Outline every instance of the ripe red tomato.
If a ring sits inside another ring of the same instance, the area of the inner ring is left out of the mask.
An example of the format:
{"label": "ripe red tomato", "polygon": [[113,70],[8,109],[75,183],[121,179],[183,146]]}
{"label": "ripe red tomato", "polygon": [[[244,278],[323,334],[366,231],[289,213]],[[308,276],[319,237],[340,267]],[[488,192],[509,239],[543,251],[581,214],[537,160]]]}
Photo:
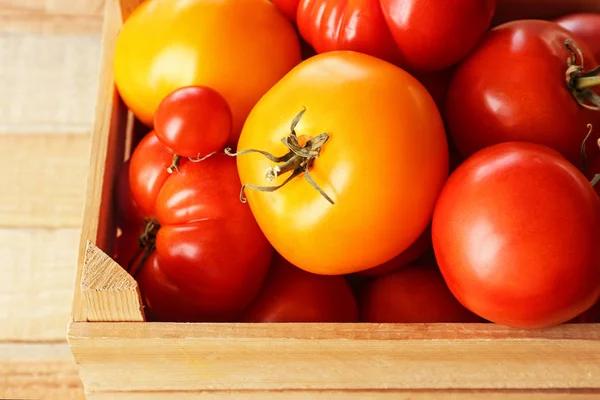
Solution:
{"label": "ripe red tomato", "polygon": [[115,191],[116,191],[116,195],[117,209],[118,213],[117,218],[124,223],[120,225],[134,225],[141,226],[144,221],[144,212],[133,199],[131,192],[129,180],[129,174],[130,160],[127,160],[121,167],[117,180]]}
{"label": "ripe red tomato", "polygon": [[312,274],[296,267],[279,255],[276,255],[264,285],[259,294],[246,311],[243,318],[244,322],[358,322],[358,312],[356,300],[350,287],[343,276],[329,276]]}
{"label": "ripe red tomato", "polygon": [[300,34],[318,53],[340,50],[351,50],[374,56],[396,64],[400,62],[401,57],[387,26],[378,0],[301,0],[298,8],[296,20]]}
{"label": "ripe red tomato", "polygon": [[142,234],[142,230],[141,225],[125,224],[127,225],[120,226],[115,242],[113,254],[113,258],[123,269],[128,270],[130,266],[133,267],[136,259],[139,259],[138,254],[140,247],[138,239]]}
{"label": "ripe red tomato", "polygon": [[438,71],[455,64],[465,57],[470,50],[475,46],[489,26],[496,9],[496,0],[463,0],[441,1],[417,0],[380,0],[385,20],[404,59],[401,66],[412,71]]}
{"label": "ripe red tomato", "polygon": [[583,174],[556,151],[542,145],[522,142],[496,144],[480,151],[468,159],[451,175],[438,199],[433,218],[432,237],[437,262],[450,289],[457,299],[470,310],[490,321],[518,328],[539,328],[550,327],[570,320],[591,306],[600,296],[600,254],[597,247],[600,242],[600,200]]}
{"label": "ripe red tomato", "polygon": [[568,60],[572,56],[565,45],[566,40],[574,40],[576,45],[582,52],[586,70],[598,65],[587,45],[554,22],[537,20],[520,20],[503,24],[490,31],[475,50],[456,68],[447,96],[445,118],[449,132],[461,153],[466,157],[485,147],[502,142],[519,141],[538,143],[554,148],[576,165],[581,165],[581,145],[588,131],[587,124],[600,125],[600,112],[587,109],[579,104],[565,82]]}
{"label": "ripe red tomato", "polygon": [[378,278],[369,284],[363,289],[360,299],[361,320],[365,322],[388,323],[435,323],[468,322],[483,322],[483,320],[462,306],[451,293],[438,269],[431,266],[414,265],[404,269]]}
{"label": "ripe red tomato", "polygon": [[159,140],[172,152],[182,157],[201,158],[224,148],[232,129],[232,112],[226,100],[220,93],[213,89],[205,86],[186,86],[170,93],[159,105],[154,116],[154,129]]}
{"label": "ripe red tomato", "polygon": [[596,60],[600,62],[600,13],[576,13],[563,16],[554,21],[571,32],[575,33],[578,37],[585,41],[594,55]]}
{"label": "ripe red tomato", "polygon": [[296,16],[300,0],[271,0],[274,5],[291,21],[296,24]]}
{"label": "ripe red tomato", "polygon": [[167,321],[231,321],[236,319],[258,292],[266,275],[273,253],[272,248],[259,228],[249,208],[238,200],[240,184],[235,160],[222,153],[215,154],[199,163],[182,160],[177,173],[169,174],[165,171],[171,155],[152,132],[141,141],[131,157],[130,172],[131,193],[148,217],[155,217],[160,227],[156,235],[155,250],[136,276],[148,313],[154,320]]}
{"label": "ripe red tomato", "polygon": [[431,248],[432,244],[431,237],[431,230],[429,226],[411,246],[397,256],[385,263],[374,268],[357,272],[357,275],[365,277],[374,277],[384,275],[405,267],[414,262],[426,253],[427,250]]}

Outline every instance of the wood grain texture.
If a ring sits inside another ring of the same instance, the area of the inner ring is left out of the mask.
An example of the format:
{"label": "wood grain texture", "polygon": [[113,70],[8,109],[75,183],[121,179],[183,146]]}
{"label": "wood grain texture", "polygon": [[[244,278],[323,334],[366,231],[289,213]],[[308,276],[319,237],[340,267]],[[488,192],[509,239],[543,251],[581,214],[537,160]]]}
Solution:
{"label": "wood grain texture", "polygon": [[87,390],[91,392],[128,391],[286,390],[319,389],[337,390],[418,389],[600,389],[600,331],[593,325],[570,325],[542,331],[521,331],[488,324],[459,325],[451,324],[410,324],[402,325],[380,324],[169,324],[147,323],[75,323],[70,325],[68,338],[79,366],[80,374]]}
{"label": "wood grain texture", "polygon": [[113,72],[114,48],[119,29],[122,25],[121,12],[117,0],[110,0],[106,4],[102,41],[102,63],[100,71],[99,88],[96,105],[95,122],[91,140],[92,149],[88,171],[82,231],[79,248],[76,279],[72,308],[72,320],[77,321],[87,321],[88,317],[81,294],[81,279],[87,243],[91,241],[104,251],[111,249],[115,237],[114,202],[114,184],[118,169],[124,158],[126,141],[133,128],[133,118],[121,101],[115,88]]}
{"label": "wood grain texture", "polygon": [[0,399],[33,399],[58,400],[83,399],[83,388],[77,374],[77,370],[68,347],[66,343],[58,344],[22,344],[0,343]]}
{"label": "wood grain texture", "polygon": [[0,196],[0,228],[77,228],[81,226],[89,153],[90,135],[58,134],[13,135],[0,135],[0,170],[7,171],[0,175],[0,187],[5,188]]}
{"label": "wood grain texture", "polygon": [[43,229],[0,229],[0,303],[0,340],[23,341],[46,341],[65,340],[67,325],[69,321],[69,306],[72,300],[75,277],[75,265],[77,257],[77,247],[80,229],[47,230]]}
{"label": "wood grain texture", "polygon": [[89,133],[92,126],[95,97],[98,86],[98,72],[100,60],[100,37],[96,35],[54,36],[50,35],[1,33],[0,40],[0,84],[4,94],[0,97],[0,132],[13,134],[44,133]]}
{"label": "wood grain texture", "polygon": [[88,321],[132,321],[141,322],[145,321],[141,296],[137,282],[123,268],[91,242],[88,240],[85,255],[81,283],[82,299],[85,305],[87,318]]}
{"label": "wood grain texture", "polygon": [[191,399],[214,400],[425,400],[429,399],[438,400],[578,400],[592,400],[600,397],[600,391],[585,391],[581,392],[575,391],[504,391],[424,390],[364,390],[352,391],[348,390],[338,391],[306,390],[294,391],[232,391],[178,392],[122,392],[88,393],[87,400],[118,400],[122,399],[135,400],[161,400],[167,398],[171,400],[187,400]]}

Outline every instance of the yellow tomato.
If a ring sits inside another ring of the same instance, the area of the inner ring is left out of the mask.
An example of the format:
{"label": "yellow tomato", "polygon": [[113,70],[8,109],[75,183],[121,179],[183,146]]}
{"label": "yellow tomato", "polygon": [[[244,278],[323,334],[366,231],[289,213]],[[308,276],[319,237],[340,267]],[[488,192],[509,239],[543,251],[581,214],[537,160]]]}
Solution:
{"label": "yellow tomato", "polygon": [[309,272],[332,275],[356,272],[382,264],[408,248],[430,224],[435,201],[448,175],[449,160],[447,143],[443,123],[432,97],[418,81],[406,72],[382,60],[360,53],[341,51],[321,54],[305,61],[294,69],[265,94],[250,113],[240,137],[237,159],[239,174],[244,185],[271,186],[282,184],[291,173],[282,173],[271,181],[274,166],[280,165],[261,154],[243,150],[258,149],[280,157],[289,151],[281,139],[290,134],[292,120],[305,108],[295,130],[301,144],[324,133],[330,138],[321,146],[321,151],[308,170],[315,182],[334,203],[330,203],[306,178],[306,173],[298,175],[278,190],[265,192],[247,187],[244,192],[252,211],[265,235],[280,254],[293,264]]}
{"label": "yellow tomato", "polygon": [[165,96],[177,88],[189,85],[205,85],[217,90],[226,98],[233,112],[233,131],[229,143],[235,144],[248,113],[263,94],[301,60],[299,39],[292,25],[269,0],[147,0],[136,8],[124,25],[116,43],[114,66],[116,85],[125,103],[142,122],[152,127],[154,111]]}

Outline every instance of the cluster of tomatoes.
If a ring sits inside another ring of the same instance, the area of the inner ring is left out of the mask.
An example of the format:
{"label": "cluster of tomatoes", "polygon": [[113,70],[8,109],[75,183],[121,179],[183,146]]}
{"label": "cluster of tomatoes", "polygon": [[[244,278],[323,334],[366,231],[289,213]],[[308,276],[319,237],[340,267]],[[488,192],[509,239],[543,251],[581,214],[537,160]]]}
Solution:
{"label": "cluster of tomatoes", "polygon": [[497,0],[366,0],[358,2],[319,0],[145,0],[126,20],[115,47],[115,82],[123,101],[146,128],[122,169],[117,188],[120,230],[113,257],[138,280],[148,319],[163,321],[329,322],[492,322],[520,328],[545,328],[568,322],[598,322],[600,315],[600,196],[600,174],[600,14],[571,14],[556,20],[515,20],[492,27]]}

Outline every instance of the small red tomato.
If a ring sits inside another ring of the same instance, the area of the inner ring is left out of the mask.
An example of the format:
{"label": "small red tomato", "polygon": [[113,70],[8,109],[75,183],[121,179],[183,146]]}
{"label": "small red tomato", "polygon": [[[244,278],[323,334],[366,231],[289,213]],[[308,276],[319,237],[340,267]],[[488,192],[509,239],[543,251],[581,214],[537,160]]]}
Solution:
{"label": "small red tomato", "polygon": [[484,322],[481,318],[475,315],[460,304],[452,294],[446,285],[442,276],[437,268],[430,266],[413,265],[405,269],[378,278],[366,286],[363,291],[360,299],[361,319],[365,322],[388,323],[433,323]]}
{"label": "small red tomato", "polygon": [[405,267],[414,262],[426,253],[426,251],[432,247],[431,234],[431,230],[429,226],[411,246],[397,256],[385,263],[376,267],[356,273],[356,275],[367,277],[374,277],[384,275],[402,268]]}
{"label": "small red tomato", "polygon": [[401,66],[413,72],[424,72],[439,71],[457,63],[466,56],[471,49],[476,45],[489,27],[496,8],[496,0],[463,0],[441,1],[419,0],[380,0],[385,20],[404,59]]}
{"label": "small red tomato", "polygon": [[600,13],[576,13],[563,16],[554,21],[585,41],[594,55],[596,60],[600,62]]}
{"label": "small red tomato", "polygon": [[174,91],[164,98],[157,108],[154,117],[154,129],[159,140],[173,153],[183,157],[200,158],[223,149],[232,131],[232,112],[225,98],[214,89],[204,86],[187,86]]}
{"label": "small red tomato", "polygon": [[274,5],[291,21],[296,24],[296,16],[300,0],[271,0]]}
{"label": "small red tomato", "polygon": [[504,325],[520,328],[542,328],[554,326],[570,320],[594,304],[600,295],[600,254],[597,247],[600,242],[600,200],[583,174],[556,151],[542,145],[522,142],[510,142],[492,146],[479,151],[464,162],[449,178],[439,197],[434,213],[432,227],[433,246],[439,267],[452,293],[467,308],[486,319]]}
{"label": "small red tomato", "polygon": [[[583,60],[577,55],[576,65],[584,63],[586,70],[597,66],[596,60],[587,46],[569,32],[554,22],[538,20],[517,20],[500,25],[488,32],[480,44],[455,70],[447,95],[445,113],[448,130],[460,152],[466,157],[483,148],[498,143],[514,141],[532,142],[548,146],[558,151],[577,166],[581,165],[581,146],[588,131],[587,123],[600,127],[600,112],[584,108],[576,99],[566,82],[566,74],[573,57],[566,45],[566,40],[574,40],[569,46],[577,53],[576,48],[581,50]],[[575,78],[572,84],[577,85],[585,81],[581,78]]]}
{"label": "small red tomato", "polygon": [[297,11],[297,23],[300,34],[318,53],[340,50],[350,50],[374,56],[396,64],[400,62],[401,56],[386,24],[378,0],[301,0]]}
{"label": "small red tomato", "polygon": [[307,323],[320,322],[358,322],[358,315],[357,304],[353,292],[343,276],[329,276],[312,274],[296,267],[279,255],[276,255],[264,285],[260,292],[253,302],[246,311],[243,318],[244,322],[303,322]]}

